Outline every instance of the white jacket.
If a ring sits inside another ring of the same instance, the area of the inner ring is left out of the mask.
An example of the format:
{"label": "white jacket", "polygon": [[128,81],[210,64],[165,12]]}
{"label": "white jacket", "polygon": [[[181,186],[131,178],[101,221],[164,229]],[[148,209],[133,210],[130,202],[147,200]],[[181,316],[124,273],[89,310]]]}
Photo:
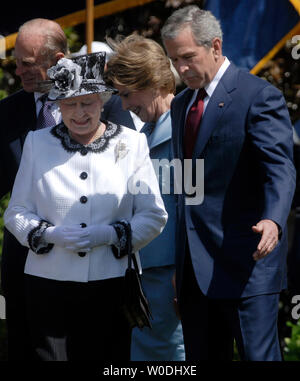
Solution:
{"label": "white jacket", "polygon": [[[103,136],[88,146],[79,145],[70,139],[65,126],[61,124],[56,127],[30,132],[25,141],[21,163],[16,178],[10,202],[4,215],[5,225],[16,237],[22,245],[30,247],[30,236],[41,224],[42,219],[53,225],[92,224],[110,224],[125,218],[131,223],[133,248],[135,252],[147,244],[161,232],[167,220],[167,216],[160,193],[155,173],[153,169],[145,135],[127,128],[108,123],[107,128]],[[54,245],[47,254],[37,254],[30,248],[25,267],[25,273],[50,279],[84,282],[123,276],[127,266],[127,256],[116,260],[110,246],[104,245],[96,247],[82,258],[75,253]]]}

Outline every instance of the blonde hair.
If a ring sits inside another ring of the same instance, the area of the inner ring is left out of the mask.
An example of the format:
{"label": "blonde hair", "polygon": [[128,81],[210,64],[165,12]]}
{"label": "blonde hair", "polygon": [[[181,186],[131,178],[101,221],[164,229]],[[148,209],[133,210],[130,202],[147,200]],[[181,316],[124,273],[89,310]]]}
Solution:
{"label": "blonde hair", "polygon": [[170,61],[163,49],[158,43],[150,39],[134,34],[132,34],[120,42],[113,41],[108,39],[107,41],[114,51],[114,53],[108,62],[106,71],[104,75],[105,80],[112,85],[117,85],[124,86],[133,91],[143,90],[151,88],[158,89],[167,93],[175,93],[175,79],[171,67]]}

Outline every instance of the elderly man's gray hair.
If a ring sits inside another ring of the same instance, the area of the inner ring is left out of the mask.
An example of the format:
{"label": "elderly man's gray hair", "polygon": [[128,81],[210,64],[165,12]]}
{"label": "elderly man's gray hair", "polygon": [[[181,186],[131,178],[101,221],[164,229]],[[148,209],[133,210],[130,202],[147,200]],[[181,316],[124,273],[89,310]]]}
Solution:
{"label": "elderly man's gray hair", "polygon": [[161,36],[163,40],[174,39],[183,28],[190,25],[196,43],[200,46],[211,46],[212,40],[217,37],[222,41],[223,35],[220,23],[216,18],[210,11],[206,11],[199,8],[196,6],[192,5],[177,10],[168,18],[163,27],[161,31]]}

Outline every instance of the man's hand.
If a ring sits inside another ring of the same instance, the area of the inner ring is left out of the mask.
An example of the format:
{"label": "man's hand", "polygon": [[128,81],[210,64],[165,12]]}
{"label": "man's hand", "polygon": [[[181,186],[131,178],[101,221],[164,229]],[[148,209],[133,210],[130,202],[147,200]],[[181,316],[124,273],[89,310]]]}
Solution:
{"label": "man's hand", "polygon": [[253,259],[256,261],[268,255],[276,246],[278,242],[278,236],[279,232],[277,224],[271,220],[264,219],[260,221],[254,226],[252,226],[252,230],[256,233],[261,234],[261,239],[257,247],[257,249],[253,255]]}

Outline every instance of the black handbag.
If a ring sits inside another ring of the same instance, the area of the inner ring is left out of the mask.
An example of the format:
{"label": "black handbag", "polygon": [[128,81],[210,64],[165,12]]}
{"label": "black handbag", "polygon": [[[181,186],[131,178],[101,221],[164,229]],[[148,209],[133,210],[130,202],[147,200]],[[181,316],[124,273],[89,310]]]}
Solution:
{"label": "black handbag", "polygon": [[[125,273],[124,299],[122,308],[131,328],[137,327],[141,329],[146,326],[147,327],[152,328],[150,320],[152,317],[150,309],[149,304],[145,295],[142,287],[141,280],[137,263],[135,255],[132,253],[131,232],[131,228],[129,223],[126,227],[127,231],[128,243],[128,267]],[[134,266],[132,268],[132,261]]]}

